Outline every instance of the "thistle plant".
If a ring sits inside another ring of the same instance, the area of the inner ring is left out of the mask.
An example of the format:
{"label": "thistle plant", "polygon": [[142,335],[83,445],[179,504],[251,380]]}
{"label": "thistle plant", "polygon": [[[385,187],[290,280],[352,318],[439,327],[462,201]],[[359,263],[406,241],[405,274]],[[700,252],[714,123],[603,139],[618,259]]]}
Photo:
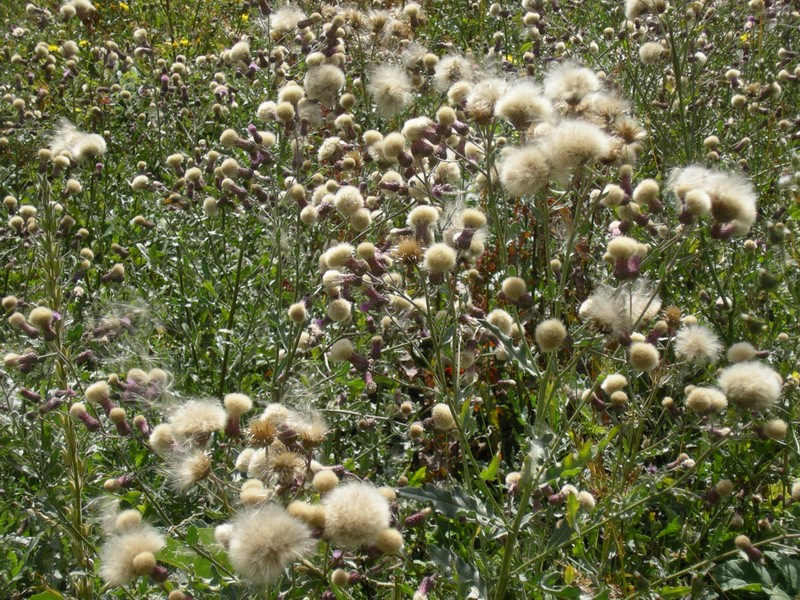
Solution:
{"label": "thistle plant", "polygon": [[4,492],[0,591],[7,597],[200,597],[327,598],[709,597],[749,591],[796,596],[800,469],[797,439],[798,172],[796,11],[786,1],[721,7],[701,2],[481,3],[270,3],[266,2],[108,3],[69,0],[5,8],[0,63],[0,212],[2,395],[0,485]]}

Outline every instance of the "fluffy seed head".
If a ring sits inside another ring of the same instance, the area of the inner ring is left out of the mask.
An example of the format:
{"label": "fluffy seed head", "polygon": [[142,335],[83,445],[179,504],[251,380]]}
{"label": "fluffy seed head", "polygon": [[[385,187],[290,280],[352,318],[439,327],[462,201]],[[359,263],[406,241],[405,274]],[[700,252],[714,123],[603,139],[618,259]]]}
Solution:
{"label": "fluffy seed head", "polygon": [[730,402],[741,408],[754,410],[760,412],[765,410],[777,402],[780,397],[782,386],[780,375],[770,367],[758,361],[748,361],[735,364],[723,370],[718,377],[718,384]]}
{"label": "fluffy seed head", "polygon": [[526,130],[534,124],[543,121],[548,121],[553,117],[554,109],[549,99],[542,95],[539,87],[528,81],[521,81],[512,86],[495,105],[495,114],[509,122],[516,129],[520,131]]}
{"label": "fluffy seed head", "polygon": [[566,338],[567,332],[566,328],[560,320],[556,319],[548,319],[538,324],[535,330],[535,340],[541,351],[546,353],[555,351],[559,348]]}
{"label": "fluffy seed head", "polygon": [[767,437],[774,440],[781,440],[786,436],[788,429],[787,423],[781,419],[774,419],[764,423],[762,430]]}
{"label": "fluffy seed head", "polygon": [[225,410],[219,403],[208,400],[194,400],[185,403],[177,408],[172,414],[168,421],[174,436],[179,439],[200,445],[205,445],[212,433],[224,428],[227,418]]}
{"label": "fluffy seed head", "polygon": [[403,549],[403,538],[401,533],[397,529],[391,528],[387,528],[378,534],[375,544],[384,554],[397,554]]}
{"label": "fluffy seed head", "polygon": [[330,348],[330,356],[333,361],[346,361],[353,355],[354,351],[352,342],[349,339],[343,338],[333,343]]}
{"label": "fluffy seed head", "polygon": [[601,385],[601,389],[607,394],[613,394],[613,393],[624,389],[627,385],[627,379],[624,375],[616,373],[618,374],[612,374],[607,377],[606,378]]}
{"label": "fluffy seed head", "polygon": [[231,522],[232,527],[227,551],[232,565],[237,572],[253,584],[267,584],[276,580],[289,565],[309,555],[314,547],[310,529],[302,522],[289,514],[282,508],[274,504],[269,504],[258,509],[242,513]]}
{"label": "fluffy seed head", "polygon": [[334,269],[342,269],[348,261],[353,257],[354,249],[350,244],[340,243],[328,249],[328,250],[325,254],[325,260],[329,268]]}
{"label": "fluffy seed head", "polygon": [[653,345],[645,342],[636,342],[631,345],[629,352],[629,362],[634,369],[638,371],[642,371],[646,372],[651,371],[657,367],[660,359],[658,351]]}
{"label": "fluffy seed head", "polygon": [[497,103],[505,94],[508,88],[508,84],[504,80],[496,78],[492,78],[481,81],[472,87],[466,97],[465,107],[467,113],[475,122],[484,124],[490,122],[495,113],[495,108]]}
{"label": "fluffy seed head", "polygon": [[106,151],[107,146],[105,140],[100,135],[83,133],[77,130],[74,125],[65,120],[61,122],[59,129],[51,141],[50,146],[54,157],[66,150],[75,162],[81,162],[88,159],[100,158]]}
{"label": "fluffy seed head", "polygon": [[141,573],[135,568],[134,559],[143,553],[156,554],[165,544],[165,540],[161,534],[147,524],[142,523],[137,527],[125,532],[113,535],[105,542],[100,552],[100,576],[112,587],[122,586],[136,578]]}
{"label": "fluffy seed head", "polygon": [[592,93],[597,92],[600,88],[600,81],[595,73],[586,68],[577,66],[571,63],[565,63],[548,74],[544,81],[544,93],[555,102],[562,102],[573,106],[580,103],[583,98]]}
{"label": "fluffy seed head", "polygon": [[228,414],[232,417],[237,418],[251,409],[253,404],[251,399],[247,395],[238,393],[229,393],[224,398],[223,403]]}
{"label": "fluffy seed head", "polygon": [[352,304],[343,298],[338,298],[331,301],[328,307],[328,317],[333,321],[341,323],[347,322],[350,320],[352,313]]}
{"label": "fluffy seed head", "polygon": [[424,253],[424,267],[430,274],[438,275],[446,273],[452,270],[456,263],[457,256],[456,251],[445,243],[435,243]]}
{"label": "fluffy seed head", "polygon": [[639,49],[639,53],[640,61],[645,65],[654,65],[660,62],[665,55],[666,50],[664,46],[657,42],[645,42]]}
{"label": "fluffy seed head", "polygon": [[487,221],[486,216],[482,211],[475,209],[468,208],[460,212],[457,216],[457,221],[461,223],[464,227],[472,229],[480,229],[486,226]]}
{"label": "fluffy seed head", "polygon": [[558,179],[563,180],[568,176],[569,172],[591,160],[606,160],[611,156],[612,146],[609,136],[595,125],[581,120],[565,120],[555,126],[551,132],[540,141],[540,145],[545,153],[550,164],[552,172]]}
{"label": "fluffy seed head", "polygon": [[180,494],[184,494],[196,484],[206,478],[211,472],[211,462],[209,456],[204,452],[200,450],[196,450],[174,458],[173,463],[169,469],[169,476],[170,482],[174,490]]}
{"label": "fluffy seed head", "polygon": [[309,68],[304,79],[304,88],[307,97],[313,100],[318,100],[323,104],[329,107],[334,105],[339,91],[343,86],[345,82],[345,75],[338,67],[328,64],[324,64]]}
{"label": "fluffy seed head", "polygon": [[339,484],[339,479],[333,471],[328,469],[323,469],[316,473],[312,481],[312,485],[316,491],[322,494],[329,492]]}
{"label": "fluffy seed head", "polygon": [[39,329],[44,329],[49,328],[53,321],[54,317],[52,310],[43,306],[38,306],[32,310],[28,317],[28,321],[33,325]]}
{"label": "fluffy seed head", "polygon": [[456,427],[455,419],[449,406],[445,403],[437,403],[432,408],[432,417],[435,429],[442,431],[450,431]]}
{"label": "fluffy seed head", "polygon": [[407,222],[410,227],[430,226],[436,223],[439,218],[439,212],[435,207],[426,205],[418,206],[411,210],[407,218]]}
{"label": "fluffy seed head", "polygon": [[308,315],[306,307],[302,301],[297,303],[293,304],[289,307],[288,312],[289,317],[293,322],[298,323],[302,323],[306,321]]}
{"label": "fluffy seed head", "polygon": [[660,191],[658,183],[652,179],[645,179],[637,185],[633,192],[633,200],[640,204],[646,204],[658,198]]}
{"label": "fluffy seed head", "polygon": [[109,397],[110,391],[109,384],[105,381],[101,381],[93,384],[86,388],[84,394],[87,400],[92,404],[106,401]]}
{"label": "fluffy seed head", "polygon": [[718,359],[722,350],[722,343],[713,331],[704,326],[694,325],[682,328],[676,336],[674,347],[676,356],[680,359],[697,365],[714,364]]}
{"label": "fluffy seed head", "polygon": [[160,455],[164,454],[176,445],[176,441],[172,433],[172,430],[169,424],[160,424],[154,427],[149,437],[148,442],[153,451]]}
{"label": "fluffy seed head", "polygon": [[523,295],[527,293],[527,289],[525,281],[521,278],[517,277],[507,277],[502,284],[502,291],[504,295],[512,301],[518,301]]}
{"label": "fluffy seed head", "polygon": [[694,387],[689,393],[686,398],[686,405],[688,409],[699,414],[714,413],[720,412],[727,407],[727,400],[722,392],[714,388],[698,387]]}
{"label": "fluffy seed head", "polygon": [[550,173],[550,166],[545,153],[537,147],[529,146],[518,148],[508,148],[503,150],[499,166],[500,183],[509,195],[516,197],[533,195],[546,184]]}
{"label": "fluffy seed head", "polygon": [[590,512],[594,510],[596,503],[594,496],[590,492],[586,491],[580,491],[577,496],[577,499],[580,505],[586,510]]}
{"label": "fluffy seed head", "polygon": [[325,511],[325,524],[324,535],[335,545],[350,549],[354,549],[360,546],[375,543],[382,531],[389,527],[390,517],[389,504],[373,485],[357,482],[338,486],[324,497],[322,501]]}
{"label": "fluffy seed head", "polygon": [[401,67],[389,64],[384,64],[373,70],[370,75],[370,82],[367,88],[374,100],[379,113],[385,116],[391,116],[403,111],[410,105],[413,100],[411,82],[405,70]]}
{"label": "fluffy seed head", "polygon": [[336,193],[334,197],[334,205],[341,214],[348,217],[360,209],[364,207],[364,200],[362,195],[356,187],[352,186],[342,186]]}
{"label": "fluffy seed head", "polygon": [[614,260],[628,260],[637,256],[641,257],[645,254],[647,250],[645,245],[630,237],[624,236],[616,236],[610,240],[607,246],[607,252]]}
{"label": "fluffy seed head", "polygon": [[447,55],[437,62],[434,72],[434,84],[437,90],[441,93],[447,92],[453,84],[459,81],[472,79],[472,65],[468,60],[460,56],[452,55]]}
{"label": "fluffy seed head", "polygon": [[737,548],[744,550],[750,548],[752,545],[750,538],[745,535],[740,535],[735,538],[735,544]]}
{"label": "fluffy seed head", "polygon": [[732,345],[727,351],[726,356],[731,363],[738,363],[753,360],[756,356],[756,350],[754,346],[747,342],[739,342]]}
{"label": "fluffy seed head", "polygon": [[486,318],[488,322],[496,327],[506,336],[511,336],[514,324],[514,320],[507,311],[500,309],[495,309],[488,314]]}

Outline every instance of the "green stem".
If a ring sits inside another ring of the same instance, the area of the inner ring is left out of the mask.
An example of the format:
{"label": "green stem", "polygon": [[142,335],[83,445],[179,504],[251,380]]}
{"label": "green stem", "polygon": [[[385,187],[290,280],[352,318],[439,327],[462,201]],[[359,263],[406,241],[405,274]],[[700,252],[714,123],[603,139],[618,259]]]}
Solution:
{"label": "green stem", "polygon": [[[247,238],[243,236],[240,240],[241,244],[237,262],[232,302],[229,311],[226,326],[226,330],[230,332],[234,324],[241,284],[242,265],[247,245]],[[224,350],[218,394],[220,397],[224,394],[229,361],[231,344],[227,343]],[[225,334],[230,336],[230,333]]]}

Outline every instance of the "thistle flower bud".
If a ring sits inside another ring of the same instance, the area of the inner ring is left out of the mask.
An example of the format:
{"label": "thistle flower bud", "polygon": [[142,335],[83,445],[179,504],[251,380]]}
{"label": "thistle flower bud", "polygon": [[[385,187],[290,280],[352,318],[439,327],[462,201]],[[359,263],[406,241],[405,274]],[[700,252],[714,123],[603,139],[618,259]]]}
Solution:
{"label": "thistle flower bud", "polygon": [[125,267],[120,263],[115,263],[109,271],[100,278],[103,283],[111,282],[120,283],[124,281],[125,277]]}
{"label": "thistle flower bud", "polygon": [[11,327],[25,334],[30,338],[37,338],[39,335],[39,331],[28,323],[24,316],[18,312],[14,312],[9,316],[7,320]]}
{"label": "thistle flower bud", "polygon": [[33,309],[29,315],[28,322],[42,332],[43,336],[46,341],[52,341],[56,339],[57,335],[52,325],[55,317],[54,313],[48,307],[40,306]]}
{"label": "thistle flower bud", "polygon": [[72,417],[83,422],[89,431],[97,431],[101,426],[100,422],[88,413],[84,404],[77,402],[70,406],[69,413]]}
{"label": "thistle flower bud", "polygon": [[115,425],[118,433],[126,436],[131,435],[132,431],[128,423],[125,411],[119,407],[113,407],[108,414],[109,419]]}

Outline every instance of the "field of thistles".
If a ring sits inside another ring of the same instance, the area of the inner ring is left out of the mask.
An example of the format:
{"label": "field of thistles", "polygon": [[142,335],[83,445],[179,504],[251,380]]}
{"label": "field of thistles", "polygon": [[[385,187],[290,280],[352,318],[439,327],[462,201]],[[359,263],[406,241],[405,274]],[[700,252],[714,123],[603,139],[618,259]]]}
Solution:
{"label": "field of thistles", "polygon": [[443,599],[799,598],[800,585],[800,7],[791,0],[560,0],[283,3],[264,0],[40,0],[0,5],[0,355],[0,597],[11,599]]}

